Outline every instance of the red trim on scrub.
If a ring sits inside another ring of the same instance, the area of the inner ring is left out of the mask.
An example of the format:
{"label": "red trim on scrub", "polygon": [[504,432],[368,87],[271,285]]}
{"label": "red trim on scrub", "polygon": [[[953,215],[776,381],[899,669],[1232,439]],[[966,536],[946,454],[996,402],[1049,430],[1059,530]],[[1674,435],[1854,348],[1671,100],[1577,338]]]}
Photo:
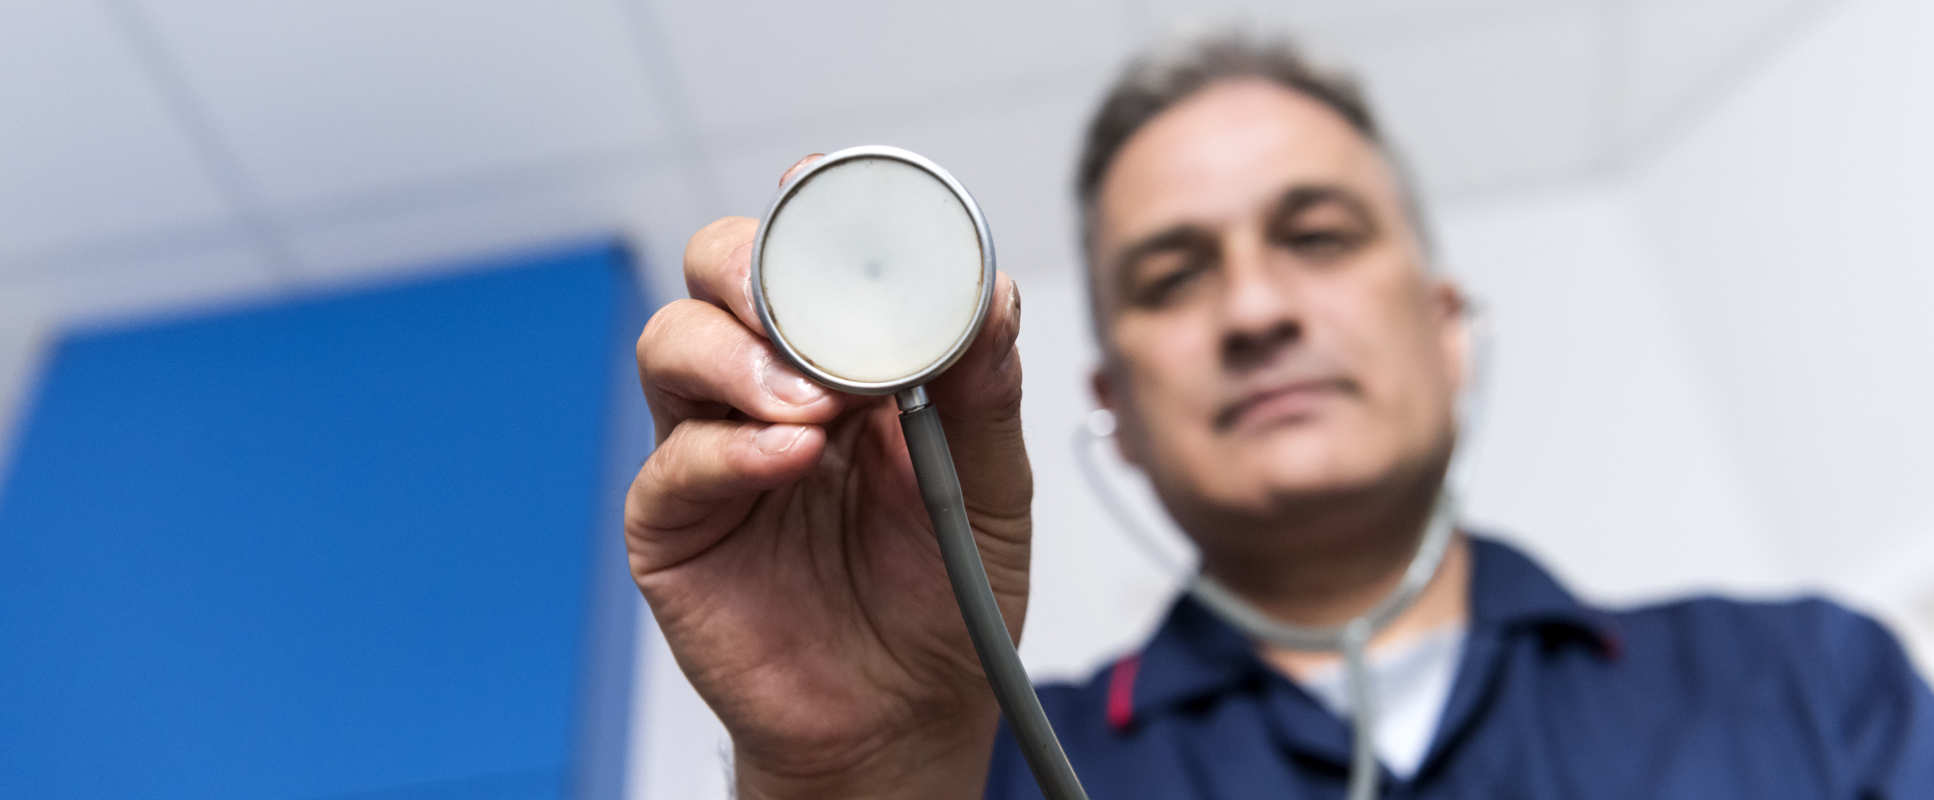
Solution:
{"label": "red trim on scrub", "polygon": [[1124,731],[1132,723],[1134,710],[1133,699],[1134,681],[1138,670],[1140,655],[1136,654],[1125,657],[1116,663],[1111,671],[1108,688],[1106,711],[1107,723],[1118,732]]}
{"label": "red trim on scrub", "polygon": [[1601,649],[1607,659],[1615,661],[1620,660],[1624,653],[1624,643],[1621,637],[1613,632],[1606,631],[1601,633],[1599,638]]}

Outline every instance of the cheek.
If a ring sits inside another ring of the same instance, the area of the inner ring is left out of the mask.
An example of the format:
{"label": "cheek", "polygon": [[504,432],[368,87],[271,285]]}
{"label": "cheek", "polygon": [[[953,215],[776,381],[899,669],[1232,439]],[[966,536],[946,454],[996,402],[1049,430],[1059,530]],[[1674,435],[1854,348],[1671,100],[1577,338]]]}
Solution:
{"label": "cheek", "polygon": [[1310,329],[1318,348],[1332,351],[1360,383],[1363,394],[1362,409],[1378,420],[1377,426],[1408,437],[1418,426],[1431,424],[1448,382],[1447,366],[1423,281],[1402,264],[1389,264],[1355,273],[1352,280],[1333,283],[1320,301],[1308,306],[1315,312]]}
{"label": "cheek", "polygon": [[1180,443],[1198,429],[1204,432],[1215,407],[1218,363],[1215,353],[1214,327],[1204,320],[1173,318],[1140,318],[1118,320],[1111,335],[1127,386],[1123,405],[1140,423],[1141,437],[1156,456],[1173,456]]}
{"label": "cheek", "polygon": [[1353,345],[1361,368],[1365,391],[1371,405],[1393,426],[1392,433],[1401,432],[1405,439],[1427,434],[1442,423],[1440,417],[1446,412],[1451,393],[1449,367],[1434,321],[1415,298],[1400,295],[1381,307],[1381,313],[1362,318],[1377,321],[1374,327],[1365,331]]}
{"label": "cheek", "polygon": [[1208,395],[1217,366],[1214,351],[1214,327],[1203,320],[1175,318],[1137,318],[1117,323],[1114,339],[1119,357],[1126,368],[1136,394],[1146,407],[1160,405],[1174,412],[1177,405],[1203,401],[1194,395]]}

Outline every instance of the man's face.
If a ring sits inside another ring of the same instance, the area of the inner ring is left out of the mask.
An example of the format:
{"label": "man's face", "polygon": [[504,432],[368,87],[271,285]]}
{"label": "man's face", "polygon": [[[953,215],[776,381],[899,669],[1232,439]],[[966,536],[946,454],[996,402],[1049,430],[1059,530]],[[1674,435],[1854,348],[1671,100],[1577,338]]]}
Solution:
{"label": "man's face", "polygon": [[1454,399],[1463,377],[1466,347],[1460,297],[1454,288],[1429,274],[1396,178],[1383,156],[1339,115],[1313,99],[1259,79],[1212,84],[1147,123],[1122,146],[1099,186],[1091,252],[1105,362],[1094,382],[1099,401],[1117,413],[1122,453],[1150,476],[1168,508],[1198,540],[1286,520],[1347,498],[1383,497],[1433,476],[1448,454],[1454,434]]}

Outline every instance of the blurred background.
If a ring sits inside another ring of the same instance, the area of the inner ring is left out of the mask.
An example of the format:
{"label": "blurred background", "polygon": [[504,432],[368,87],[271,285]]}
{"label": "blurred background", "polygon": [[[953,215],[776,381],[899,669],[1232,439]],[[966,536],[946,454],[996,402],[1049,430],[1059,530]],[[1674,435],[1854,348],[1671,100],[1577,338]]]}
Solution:
{"label": "blurred background", "polygon": [[335,0],[5,0],[0,13],[0,561],[0,795],[46,797],[725,797],[724,737],[670,660],[623,571],[618,493],[651,444],[629,359],[630,340],[653,306],[679,294],[683,241],[712,217],[760,214],[782,170],[803,154],[862,143],[898,144],[936,158],[976,193],[993,226],[1003,266],[1026,288],[1026,423],[1038,481],[1035,593],[1022,652],[1038,677],[1078,677],[1147,634],[1176,583],[1119,537],[1074,472],[1069,439],[1086,410],[1090,362],[1069,187],[1080,124],[1125,54],[1168,31],[1236,22],[1287,32],[1358,75],[1419,174],[1446,265],[1481,301],[1494,339],[1476,428],[1459,479],[1471,523],[1529,548],[1592,600],[1619,604],[1708,589],[1765,597],[1819,591],[1881,617],[1930,665],[1934,645],[1934,248],[1922,232],[1934,203],[1934,8],[1917,0],[1050,0],[920,4],[862,0],[747,5],[656,0]]}

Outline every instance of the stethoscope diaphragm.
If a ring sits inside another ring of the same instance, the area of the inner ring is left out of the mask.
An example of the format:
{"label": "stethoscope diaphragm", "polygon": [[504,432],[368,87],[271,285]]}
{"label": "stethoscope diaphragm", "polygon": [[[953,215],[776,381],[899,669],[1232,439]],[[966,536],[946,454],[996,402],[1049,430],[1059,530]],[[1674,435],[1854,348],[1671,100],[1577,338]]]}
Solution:
{"label": "stethoscope diaphragm", "polygon": [[854,394],[889,394],[922,385],[956,361],[977,334],[991,302],[995,270],[991,236],[979,208],[963,186],[941,167],[912,152],[889,146],[863,146],[836,151],[807,166],[781,188],[766,213],[754,242],[751,265],[753,297],[769,339],[802,371],[827,386]]}

